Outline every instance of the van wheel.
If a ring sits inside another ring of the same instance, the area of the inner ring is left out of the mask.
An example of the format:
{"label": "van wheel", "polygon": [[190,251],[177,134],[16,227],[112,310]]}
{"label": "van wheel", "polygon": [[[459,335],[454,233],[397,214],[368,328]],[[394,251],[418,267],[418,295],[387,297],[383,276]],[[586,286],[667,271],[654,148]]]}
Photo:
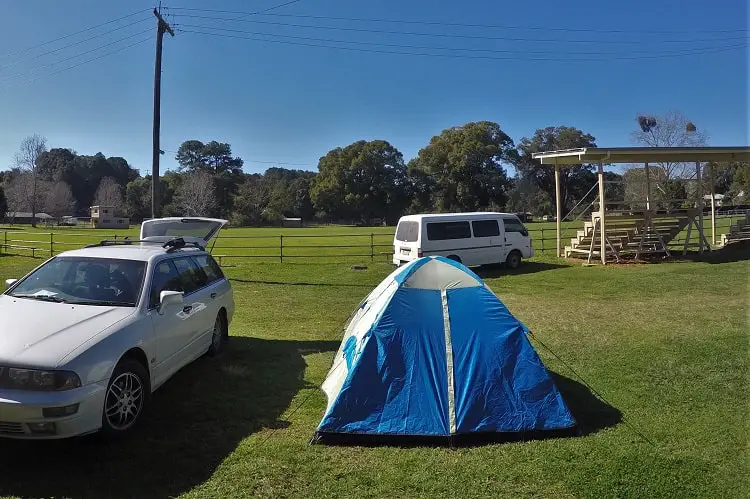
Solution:
{"label": "van wheel", "polygon": [[456,255],[449,255],[447,258],[455,261],[459,263],[462,263],[462,261],[460,257]]}
{"label": "van wheel", "polygon": [[506,260],[506,264],[508,268],[512,269],[516,269],[520,266],[521,262],[521,254],[518,250],[514,250],[507,256]]}

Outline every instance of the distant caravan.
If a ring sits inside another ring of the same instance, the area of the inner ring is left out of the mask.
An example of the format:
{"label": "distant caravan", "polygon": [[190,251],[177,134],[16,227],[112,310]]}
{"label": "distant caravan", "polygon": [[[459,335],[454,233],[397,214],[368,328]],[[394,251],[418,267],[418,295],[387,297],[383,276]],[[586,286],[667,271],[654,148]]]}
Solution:
{"label": "distant caravan", "polygon": [[532,241],[527,229],[517,216],[509,213],[487,212],[473,213],[423,214],[404,216],[399,220],[394,238],[393,264],[399,266],[425,256],[443,256],[459,262],[467,266],[474,266],[504,263],[510,268],[517,268],[521,263],[522,258],[530,258],[534,256]]}

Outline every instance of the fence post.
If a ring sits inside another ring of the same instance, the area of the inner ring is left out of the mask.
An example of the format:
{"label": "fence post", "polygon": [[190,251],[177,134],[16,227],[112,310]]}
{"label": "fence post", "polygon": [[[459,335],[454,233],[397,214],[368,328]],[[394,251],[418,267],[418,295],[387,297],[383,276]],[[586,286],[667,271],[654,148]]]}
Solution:
{"label": "fence post", "polygon": [[374,261],[374,233],[371,233],[370,236],[371,261]]}
{"label": "fence post", "polygon": [[542,228],[541,231],[541,251],[539,251],[543,253],[545,251],[544,244],[544,228]]}
{"label": "fence post", "polygon": [[281,234],[280,237],[280,263],[283,263],[283,234]]}
{"label": "fence post", "polygon": [[53,257],[54,255],[53,236],[55,234],[51,233],[50,234],[50,257]]}
{"label": "fence post", "polygon": [[2,252],[6,253],[8,252],[7,245],[7,231],[4,231],[4,239],[3,250]]}

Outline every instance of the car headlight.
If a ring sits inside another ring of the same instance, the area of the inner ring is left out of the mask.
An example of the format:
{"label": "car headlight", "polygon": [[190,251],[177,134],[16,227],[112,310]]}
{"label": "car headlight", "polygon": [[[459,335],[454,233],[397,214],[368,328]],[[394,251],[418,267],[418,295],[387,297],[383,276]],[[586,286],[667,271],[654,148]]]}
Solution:
{"label": "car headlight", "polygon": [[36,370],[32,369],[8,368],[7,379],[8,388],[24,390],[53,391],[64,391],[77,388],[81,386],[80,378],[74,372],[66,371]]}

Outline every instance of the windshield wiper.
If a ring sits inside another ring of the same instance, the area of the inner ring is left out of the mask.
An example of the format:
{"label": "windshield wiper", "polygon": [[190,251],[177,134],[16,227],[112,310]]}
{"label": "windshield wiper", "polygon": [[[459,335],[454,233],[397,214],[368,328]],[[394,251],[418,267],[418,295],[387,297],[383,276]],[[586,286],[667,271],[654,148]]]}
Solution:
{"label": "windshield wiper", "polygon": [[40,294],[42,295],[34,294],[12,294],[11,296],[15,297],[33,299],[58,303],[70,303],[65,300],[54,295],[48,295]]}
{"label": "windshield wiper", "polygon": [[120,306],[133,307],[136,305],[131,302],[111,301],[103,300],[82,300],[80,301],[68,301],[67,303],[78,305],[106,306]]}

